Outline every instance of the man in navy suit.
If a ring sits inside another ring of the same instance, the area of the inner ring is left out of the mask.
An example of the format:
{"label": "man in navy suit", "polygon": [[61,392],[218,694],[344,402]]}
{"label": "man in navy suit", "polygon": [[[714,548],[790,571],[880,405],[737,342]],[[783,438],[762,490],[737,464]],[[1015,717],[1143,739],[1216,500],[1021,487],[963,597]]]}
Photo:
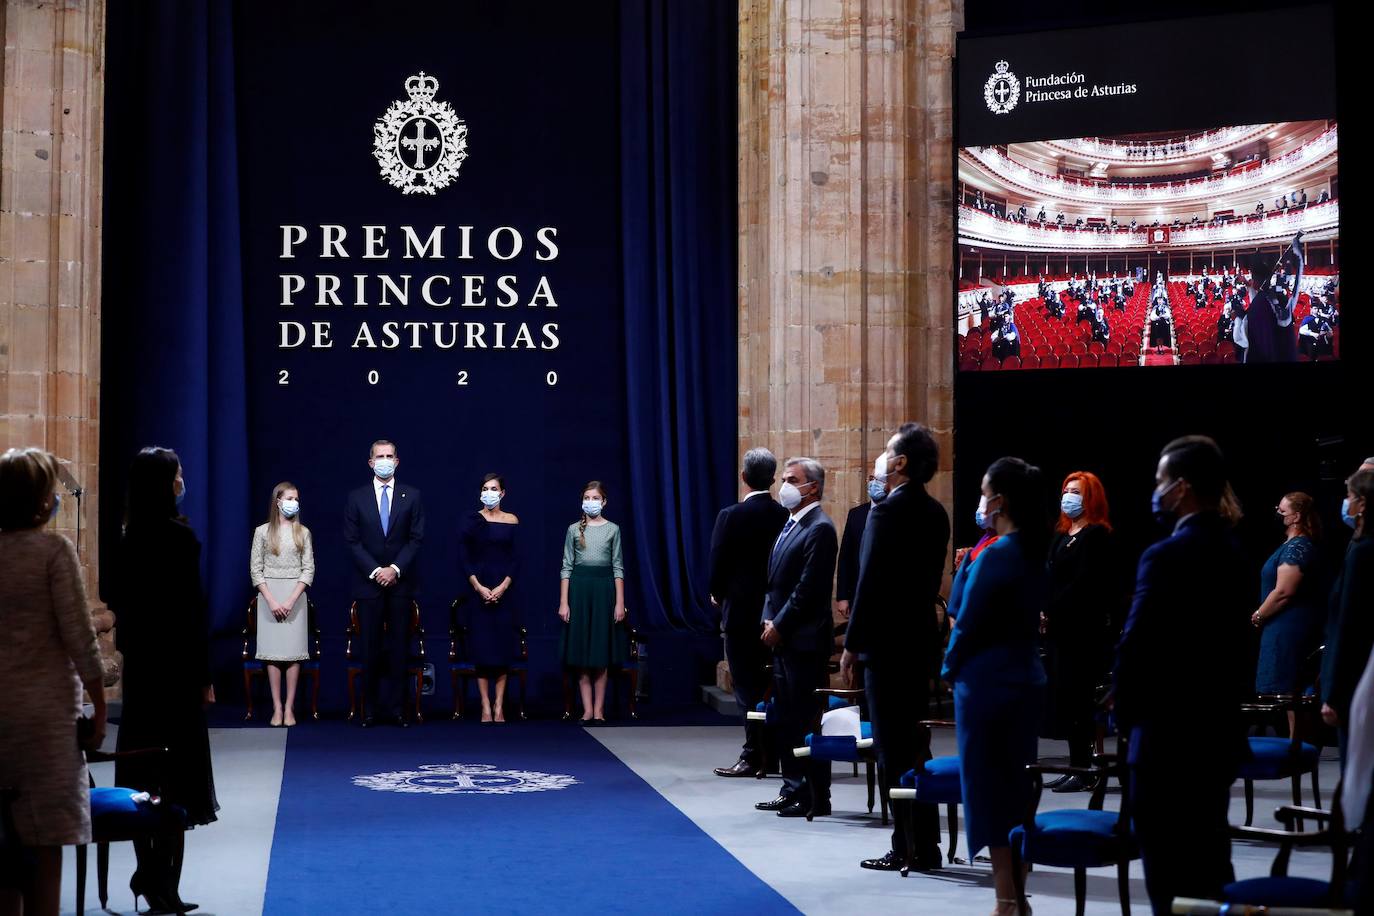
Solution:
{"label": "man in navy suit", "polygon": [[[770,551],[789,515],[768,493],[775,479],[777,460],[767,448],[755,448],[745,453],[741,478],[748,491],[741,501],[719,511],[711,539],[709,585],[712,604],[720,609],[725,654],[740,711],[746,715],[762,701],[768,684],[769,652],[759,639]],[[715,774],[724,777],[757,776],[764,770],[766,733],[762,723],[745,720],[745,738],[738,760],[732,766],[715,768]]]}
{"label": "man in navy suit", "polygon": [[820,708],[816,689],[826,686],[833,636],[831,593],[838,549],[836,527],[819,505],[823,495],[825,470],[812,458],[795,458],[787,460],[778,499],[790,514],[772,548],[768,571],[767,591],[762,614],[762,641],[773,652],[773,672],[783,784],[777,799],[756,804],[757,809],[775,811],[786,818],[830,814],[830,764],[795,757],[791,750],[802,745],[806,734],[814,728]]}
{"label": "man in navy suit", "polygon": [[1218,512],[1226,485],[1223,456],[1213,440],[1199,435],[1171,441],[1161,452],[1152,506],[1158,521],[1172,525],[1172,533],[1146,550],[1139,563],[1133,604],[1118,645],[1112,702],[1118,726],[1129,739],[1130,803],[1144,867],[1147,890],[1156,914],[1168,913],[1174,896],[1219,899],[1224,885],[1232,880],[1228,818],[1230,788],[1247,748],[1240,705],[1252,693],[1244,658],[1254,583],[1228,521]]}
{"label": "man in navy suit", "polygon": [[[373,473],[371,484],[349,493],[344,511],[344,539],[349,548],[353,567],[351,593],[359,612],[361,652],[365,673],[363,727],[370,727],[378,716],[401,727],[407,726],[401,713],[411,606],[416,588],[416,561],[424,535],[424,514],[419,490],[396,482],[394,477],[399,461],[395,444],[384,439],[372,443],[368,461]],[[383,668],[387,676],[383,692]]]}

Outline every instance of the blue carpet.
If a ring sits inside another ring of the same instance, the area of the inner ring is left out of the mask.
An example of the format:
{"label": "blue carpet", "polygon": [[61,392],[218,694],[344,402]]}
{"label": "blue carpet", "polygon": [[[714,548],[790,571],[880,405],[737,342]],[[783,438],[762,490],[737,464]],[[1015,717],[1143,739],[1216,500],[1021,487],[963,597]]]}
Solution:
{"label": "blue carpet", "polygon": [[[435,722],[405,730],[382,728],[366,731],[327,721],[290,730],[264,907],[265,914],[440,913],[796,913],[792,907],[578,726],[561,723],[511,723],[504,726]],[[488,764],[501,771],[536,771],[577,780],[566,788],[524,792],[518,779],[470,770],[460,775],[421,769],[422,765]],[[385,773],[425,772],[405,784],[412,792],[382,791],[355,784],[358,775],[386,783]],[[506,788],[505,795],[473,792],[473,784]],[[448,793],[412,791],[416,785]]]}

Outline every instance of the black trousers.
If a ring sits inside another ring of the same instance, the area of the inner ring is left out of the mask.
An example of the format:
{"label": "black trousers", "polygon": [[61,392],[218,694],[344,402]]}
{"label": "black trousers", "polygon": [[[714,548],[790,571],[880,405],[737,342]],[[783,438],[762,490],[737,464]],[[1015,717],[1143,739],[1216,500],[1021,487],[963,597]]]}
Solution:
{"label": "black trousers", "polygon": [[[770,676],[767,667],[771,659],[771,652],[760,640],[760,628],[724,632],[724,651],[734,688],[734,696],[743,714],[753,711],[762,700],[770,682]],[[764,723],[745,719],[744,725],[745,735],[739,758],[756,768],[764,767],[766,755],[766,731]]]}
{"label": "black trousers", "polygon": [[401,715],[407,664],[407,647],[412,595],[385,590],[379,597],[356,600],[361,631],[361,660],[364,667],[364,717],[397,717]]}
{"label": "black trousers", "polygon": [[827,686],[828,677],[827,664],[829,656],[826,652],[776,648],[773,653],[774,698],[777,704],[780,765],[784,783],[781,794],[803,801],[828,802],[830,798],[831,768],[829,761],[813,761],[811,757],[797,758],[792,750],[805,744],[805,735],[817,729],[821,703],[815,689]]}
{"label": "black trousers", "polygon": [[[929,705],[928,679],[923,666],[912,664],[909,658],[867,664],[864,670],[864,684],[878,760],[879,778],[888,789],[899,786],[902,775],[931,758],[928,729],[916,726],[916,722],[926,717]],[[907,830],[911,831],[917,857],[939,855],[938,806],[927,803],[912,803],[910,820],[893,812],[892,850],[904,859],[908,848]]]}
{"label": "black trousers", "polygon": [[[1144,869],[1146,887],[1156,916],[1170,913],[1172,898],[1180,896],[1219,900],[1223,887],[1234,880],[1228,819],[1230,787],[1235,777],[1230,773],[1200,771],[1180,759],[1178,763],[1162,764],[1135,763],[1130,767],[1131,793],[1130,804]],[[1197,755],[1205,759],[1207,749],[1197,748]]]}

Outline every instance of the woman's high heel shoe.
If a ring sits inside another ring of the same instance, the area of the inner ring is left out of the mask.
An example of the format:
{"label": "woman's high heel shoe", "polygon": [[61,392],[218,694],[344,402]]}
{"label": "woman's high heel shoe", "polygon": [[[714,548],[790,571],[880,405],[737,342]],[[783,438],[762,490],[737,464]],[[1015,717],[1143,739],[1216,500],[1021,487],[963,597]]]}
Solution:
{"label": "woman's high heel shoe", "polygon": [[[139,873],[135,871],[130,880],[130,889],[135,899],[135,912],[145,916],[172,916],[179,912],[159,891],[146,885]],[[149,908],[141,911],[138,908],[138,897],[143,897]]]}

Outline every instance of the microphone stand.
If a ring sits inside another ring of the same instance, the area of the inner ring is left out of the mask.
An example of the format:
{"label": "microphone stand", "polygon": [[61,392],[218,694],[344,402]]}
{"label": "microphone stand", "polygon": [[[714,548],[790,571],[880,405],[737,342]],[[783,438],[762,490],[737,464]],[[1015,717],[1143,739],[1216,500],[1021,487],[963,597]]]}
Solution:
{"label": "microphone stand", "polygon": [[82,558],[81,526],[83,514],[82,507],[82,499],[84,495],[84,489],[75,478],[65,464],[58,463],[58,472],[59,479],[69,494],[75,499],[77,504],[76,525],[76,549],[78,558]]}

